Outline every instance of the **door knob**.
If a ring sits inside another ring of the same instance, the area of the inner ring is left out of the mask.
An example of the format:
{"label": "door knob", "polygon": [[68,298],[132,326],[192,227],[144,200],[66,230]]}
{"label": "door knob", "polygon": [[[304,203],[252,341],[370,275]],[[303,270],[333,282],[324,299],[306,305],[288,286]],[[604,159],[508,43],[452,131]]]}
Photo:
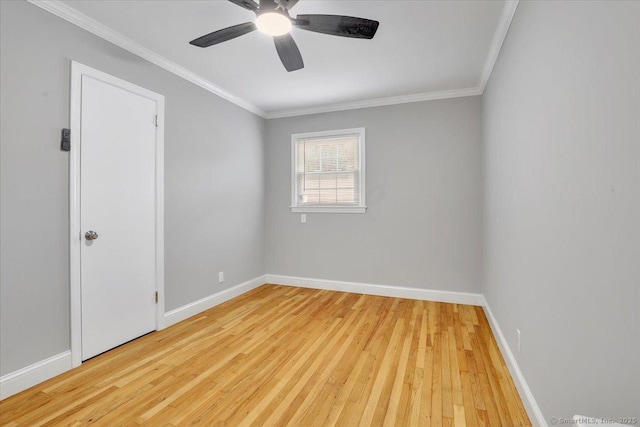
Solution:
{"label": "door knob", "polygon": [[96,240],[99,236],[95,231],[89,231],[85,233],[85,236],[86,240],[93,241],[91,240]]}

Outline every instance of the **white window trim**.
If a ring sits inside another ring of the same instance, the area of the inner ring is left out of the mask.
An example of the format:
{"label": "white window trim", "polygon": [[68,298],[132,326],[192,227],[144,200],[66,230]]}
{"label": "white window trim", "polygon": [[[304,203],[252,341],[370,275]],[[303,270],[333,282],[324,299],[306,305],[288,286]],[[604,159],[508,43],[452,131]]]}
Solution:
{"label": "white window trim", "polygon": [[[290,210],[294,213],[365,213],[367,209],[365,195],[366,197],[365,142],[365,128],[353,128],[351,129],[346,129],[326,131],[292,134],[291,139],[291,185],[292,193]],[[297,179],[296,174],[297,140],[308,138],[327,138],[345,135],[352,135],[359,134],[359,157],[360,177],[359,184],[360,204],[357,206],[315,206],[311,205],[297,206]]]}

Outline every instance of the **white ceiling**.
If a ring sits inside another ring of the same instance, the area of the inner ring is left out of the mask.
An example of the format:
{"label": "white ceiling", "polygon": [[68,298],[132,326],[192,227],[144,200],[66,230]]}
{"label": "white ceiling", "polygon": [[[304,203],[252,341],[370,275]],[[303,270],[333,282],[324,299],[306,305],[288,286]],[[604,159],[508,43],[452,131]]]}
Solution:
{"label": "white ceiling", "polygon": [[136,43],[195,74],[220,92],[226,92],[227,98],[267,117],[273,117],[359,105],[364,101],[375,100],[371,105],[478,93],[482,92],[512,15],[507,10],[513,2],[497,1],[384,1],[380,0],[334,1],[301,0],[291,11],[291,15],[320,13],[356,16],[380,21],[380,26],[374,40],[347,39],[294,29],[292,33],[304,58],[305,68],[291,73],[286,72],[279,60],[271,38],[257,31],[236,39],[204,49],[188,45],[189,41],[206,33],[256,19],[253,13],[224,0],[204,1],[174,0],[64,0],[64,5],[70,7]]}

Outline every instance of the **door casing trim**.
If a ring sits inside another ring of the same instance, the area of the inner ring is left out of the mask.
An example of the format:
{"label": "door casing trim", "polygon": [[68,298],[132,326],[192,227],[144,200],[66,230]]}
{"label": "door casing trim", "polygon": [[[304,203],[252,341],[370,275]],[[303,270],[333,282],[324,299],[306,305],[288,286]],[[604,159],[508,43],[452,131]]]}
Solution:
{"label": "door casing trim", "polygon": [[82,77],[89,76],[93,78],[156,101],[158,121],[156,130],[155,187],[155,241],[156,290],[158,294],[158,302],[156,306],[156,331],[164,328],[164,218],[164,96],[74,61],[71,61],[70,104],[71,147],[69,161],[69,214],[70,224],[69,229],[70,289],[70,336],[72,367],[80,366],[82,362],[81,269],[81,235],[80,212],[81,205],[80,194],[80,148]]}

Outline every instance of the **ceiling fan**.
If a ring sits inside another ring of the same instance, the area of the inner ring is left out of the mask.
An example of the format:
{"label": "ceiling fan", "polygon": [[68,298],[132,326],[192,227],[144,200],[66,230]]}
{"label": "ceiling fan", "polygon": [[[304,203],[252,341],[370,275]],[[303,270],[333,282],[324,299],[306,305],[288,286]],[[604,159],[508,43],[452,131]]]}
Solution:
{"label": "ceiling fan", "polygon": [[293,27],[309,31],[343,37],[367,39],[373,39],[379,25],[378,21],[354,17],[335,15],[321,15],[317,14],[297,15],[294,19],[289,15],[289,11],[299,0],[259,0],[259,4],[252,0],[229,0],[230,2],[253,12],[257,15],[255,22],[249,22],[233,26],[204,35],[191,41],[192,45],[204,48],[232,39],[251,32],[257,29],[273,37],[277,52],[286,70],[290,72],[304,68],[303,60],[299,50],[290,33]]}

